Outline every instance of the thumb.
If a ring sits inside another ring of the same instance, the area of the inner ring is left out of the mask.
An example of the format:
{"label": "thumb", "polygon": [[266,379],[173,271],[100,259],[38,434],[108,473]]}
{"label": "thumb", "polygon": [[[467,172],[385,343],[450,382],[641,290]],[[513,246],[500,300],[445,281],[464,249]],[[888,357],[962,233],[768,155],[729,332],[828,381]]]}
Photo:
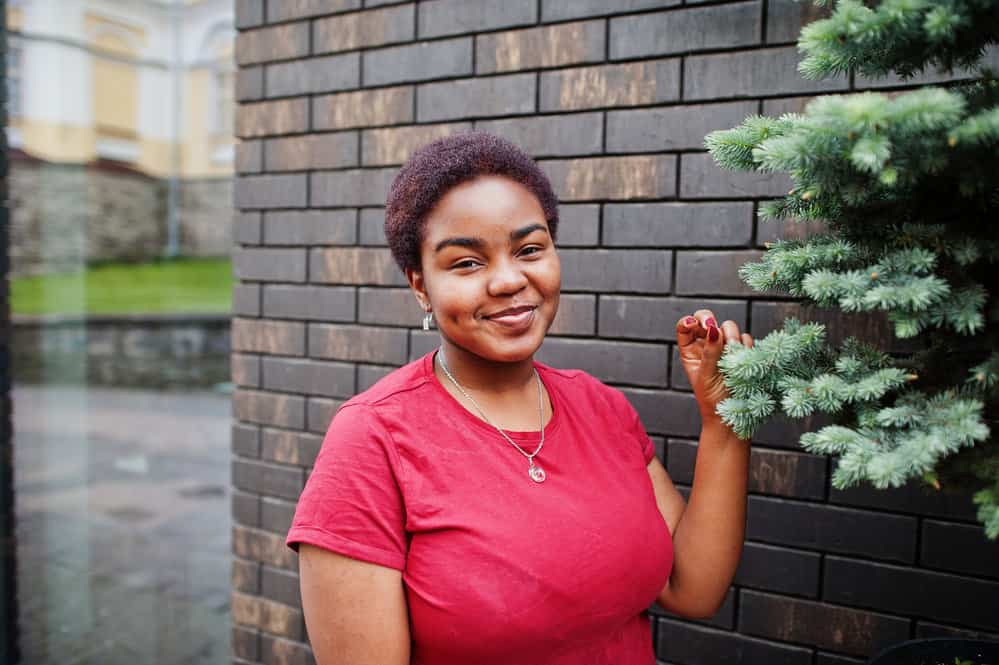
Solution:
{"label": "thumb", "polygon": [[705,343],[703,348],[701,364],[702,375],[705,381],[708,382],[718,373],[717,365],[725,346],[725,337],[721,329],[716,326],[710,326],[705,337]]}

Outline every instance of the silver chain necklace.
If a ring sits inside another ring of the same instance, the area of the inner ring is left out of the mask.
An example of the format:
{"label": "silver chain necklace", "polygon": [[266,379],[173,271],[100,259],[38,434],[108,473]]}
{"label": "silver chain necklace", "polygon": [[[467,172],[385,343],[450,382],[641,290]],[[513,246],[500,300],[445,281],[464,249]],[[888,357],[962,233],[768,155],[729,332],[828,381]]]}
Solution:
{"label": "silver chain necklace", "polygon": [[536,465],[533,458],[540,452],[544,442],[544,410],[543,397],[540,378],[536,369],[532,368],[537,383],[539,399],[539,412],[541,441],[535,453],[527,453],[522,449],[499,427],[492,422],[476,402],[455,379],[444,362],[442,347],[438,352],[437,357],[442,369],[446,375],[455,386],[472,404],[487,423],[493,427],[512,445],[530,461],[529,474],[531,479],[538,483],[544,482],[546,474],[542,468]]}

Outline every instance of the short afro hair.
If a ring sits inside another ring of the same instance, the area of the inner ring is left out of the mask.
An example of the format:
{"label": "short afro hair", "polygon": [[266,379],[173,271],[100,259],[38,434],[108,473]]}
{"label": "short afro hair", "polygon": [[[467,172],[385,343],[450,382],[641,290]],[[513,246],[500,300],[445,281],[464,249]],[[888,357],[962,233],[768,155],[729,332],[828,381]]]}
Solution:
{"label": "short afro hair", "polygon": [[420,249],[426,216],[443,196],[455,186],[483,175],[500,175],[522,184],[535,195],[543,211],[553,240],[556,236],[558,221],[558,200],[547,177],[531,157],[510,141],[486,132],[472,131],[453,135],[433,141],[416,151],[398,173],[392,184],[387,197],[384,228],[389,247],[396,262],[402,270],[421,268]]}

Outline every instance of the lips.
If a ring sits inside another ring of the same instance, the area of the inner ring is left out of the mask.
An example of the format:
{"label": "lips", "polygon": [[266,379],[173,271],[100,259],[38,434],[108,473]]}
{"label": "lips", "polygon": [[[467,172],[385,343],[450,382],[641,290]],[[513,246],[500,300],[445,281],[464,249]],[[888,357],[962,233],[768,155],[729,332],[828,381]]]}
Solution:
{"label": "lips", "polygon": [[493,320],[500,319],[513,319],[533,310],[537,307],[529,305],[524,305],[505,309],[490,315],[486,315],[485,318]]}

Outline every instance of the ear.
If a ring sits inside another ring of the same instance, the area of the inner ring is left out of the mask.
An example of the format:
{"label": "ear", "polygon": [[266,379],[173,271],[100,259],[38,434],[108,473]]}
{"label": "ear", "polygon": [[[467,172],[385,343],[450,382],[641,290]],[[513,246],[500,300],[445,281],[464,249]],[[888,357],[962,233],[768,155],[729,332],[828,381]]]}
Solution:
{"label": "ear", "polygon": [[420,304],[421,308],[425,311],[429,311],[430,307],[430,299],[426,289],[426,285],[423,276],[422,272],[408,267],[404,272],[408,283]]}

